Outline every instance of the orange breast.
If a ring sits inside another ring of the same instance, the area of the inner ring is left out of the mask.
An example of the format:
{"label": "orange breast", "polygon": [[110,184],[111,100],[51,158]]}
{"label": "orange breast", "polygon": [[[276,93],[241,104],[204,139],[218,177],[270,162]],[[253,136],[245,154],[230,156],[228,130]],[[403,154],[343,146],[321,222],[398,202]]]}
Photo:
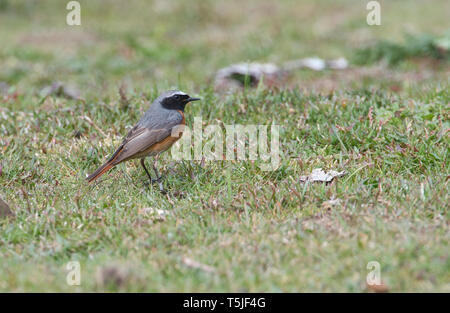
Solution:
{"label": "orange breast", "polygon": [[181,114],[182,118],[182,120],[180,124],[185,125],[185,117],[184,113],[180,110],[177,111]]}
{"label": "orange breast", "polygon": [[179,137],[175,137],[169,136],[167,137],[163,140],[151,146],[146,152],[148,151],[150,155],[151,154],[155,154],[168,150],[175,142],[180,139],[182,134],[181,132]]}

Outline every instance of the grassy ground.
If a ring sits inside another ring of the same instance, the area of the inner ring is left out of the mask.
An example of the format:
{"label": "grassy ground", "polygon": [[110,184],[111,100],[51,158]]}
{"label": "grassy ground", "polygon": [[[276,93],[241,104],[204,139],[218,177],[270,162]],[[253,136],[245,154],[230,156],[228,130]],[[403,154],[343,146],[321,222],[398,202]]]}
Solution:
{"label": "grassy ground", "polygon": [[[280,62],[314,55],[327,58],[344,56],[350,59],[355,48],[377,39],[402,40],[404,32],[441,34],[450,29],[448,1],[419,2],[403,1],[382,2],[382,26],[367,27],[365,3],[356,6],[354,1],[191,1],[134,1],[132,6],[121,1],[82,1],[82,27],[66,26],[63,1],[4,1],[0,2],[0,80],[12,86],[0,100],[0,196],[14,208],[16,218],[0,220],[0,291],[9,291],[325,291],[366,291],[367,262],[379,261],[382,281],[393,291],[450,291],[449,226],[449,68],[448,63],[408,60],[391,69],[376,64],[341,72],[297,72],[290,77],[286,88],[249,90],[226,95],[214,93],[210,78],[219,67],[246,60]],[[258,162],[211,162],[189,161],[174,162],[169,152],[163,155],[160,166],[169,196],[143,184],[147,177],[135,161],[111,171],[99,185],[87,186],[83,178],[105,160],[158,92],[175,86],[204,99],[187,107],[187,125],[198,115],[208,124],[281,124],[281,165],[275,172],[260,171]],[[301,183],[299,177],[318,167],[348,171],[347,175],[329,185]],[[42,96],[41,89],[57,80],[80,88],[84,101]],[[66,285],[66,263],[73,260],[81,262],[81,286]],[[171,212],[160,222],[145,211],[148,207]],[[123,105],[117,89],[123,87],[130,105]],[[336,205],[329,205],[329,199],[341,199]]]}

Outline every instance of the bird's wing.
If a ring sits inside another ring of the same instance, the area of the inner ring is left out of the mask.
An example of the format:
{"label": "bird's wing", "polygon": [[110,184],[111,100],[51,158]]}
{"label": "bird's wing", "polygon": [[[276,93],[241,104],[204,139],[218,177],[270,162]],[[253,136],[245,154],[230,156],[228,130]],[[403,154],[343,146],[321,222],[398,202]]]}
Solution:
{"label": "bird's wing", "polygon": [[[114,154],[111,158],[117,157],[116,158],[114,163],[117,164],[139,153],[144,151],[153,145],[163,140],[172,134],[172,129],[181,123],[183,117],[180,113],[176,112],[178,114],[173,114],[166,118],[155,122],[148,127],[142,126],[140,122],[128,133],[117,152],[120,152],[115,157]],[[165,120],[165,123],[161,122]]]}

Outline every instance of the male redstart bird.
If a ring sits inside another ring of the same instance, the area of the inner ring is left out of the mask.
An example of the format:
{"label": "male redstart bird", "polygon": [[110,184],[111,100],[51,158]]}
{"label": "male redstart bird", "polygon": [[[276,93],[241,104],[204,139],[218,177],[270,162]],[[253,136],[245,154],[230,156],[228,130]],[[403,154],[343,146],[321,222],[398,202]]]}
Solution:
{"label": "male redstart bird", "polygon": [[156,160],[153,165],[157,179],[153,180],[145,165],[144,160],[146,156],[156,156],[170,148],[182,135],[182,128],[185,124],[184,108],[188,102],[200,100],[199,98],[192,98],[187,94],[178,90],[171,90],[163,93],[155,100],[140,120],[130,131],[124,139],[122,143],[105,164],[101,166],[93,173],[87,177],[88,182],[92,182],[105,173],[113,167],[122,162],[132,159],[140,158],[140,162],[150,180],[151,183],[155,181],[159,183],[159,187],[162,193],[164,190],[156,166]]}

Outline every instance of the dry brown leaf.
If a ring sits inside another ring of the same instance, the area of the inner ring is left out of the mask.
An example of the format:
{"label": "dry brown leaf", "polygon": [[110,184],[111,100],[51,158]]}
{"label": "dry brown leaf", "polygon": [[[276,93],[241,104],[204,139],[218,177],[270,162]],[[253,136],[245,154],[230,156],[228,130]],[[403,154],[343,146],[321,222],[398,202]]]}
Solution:
{"label": "dry brown leaf", "polygon": [[334,178],[339,177],[346,175],[345,171],[338,172],[333,170],[331,170],[327,172],[323,171],[321,168],[317,168],[312,171],[310,175],[302,176],[300,177],[300,181],[303,182],[308,182],[306,181],[315,182],[327,182],[325,183],[331,182]]}

